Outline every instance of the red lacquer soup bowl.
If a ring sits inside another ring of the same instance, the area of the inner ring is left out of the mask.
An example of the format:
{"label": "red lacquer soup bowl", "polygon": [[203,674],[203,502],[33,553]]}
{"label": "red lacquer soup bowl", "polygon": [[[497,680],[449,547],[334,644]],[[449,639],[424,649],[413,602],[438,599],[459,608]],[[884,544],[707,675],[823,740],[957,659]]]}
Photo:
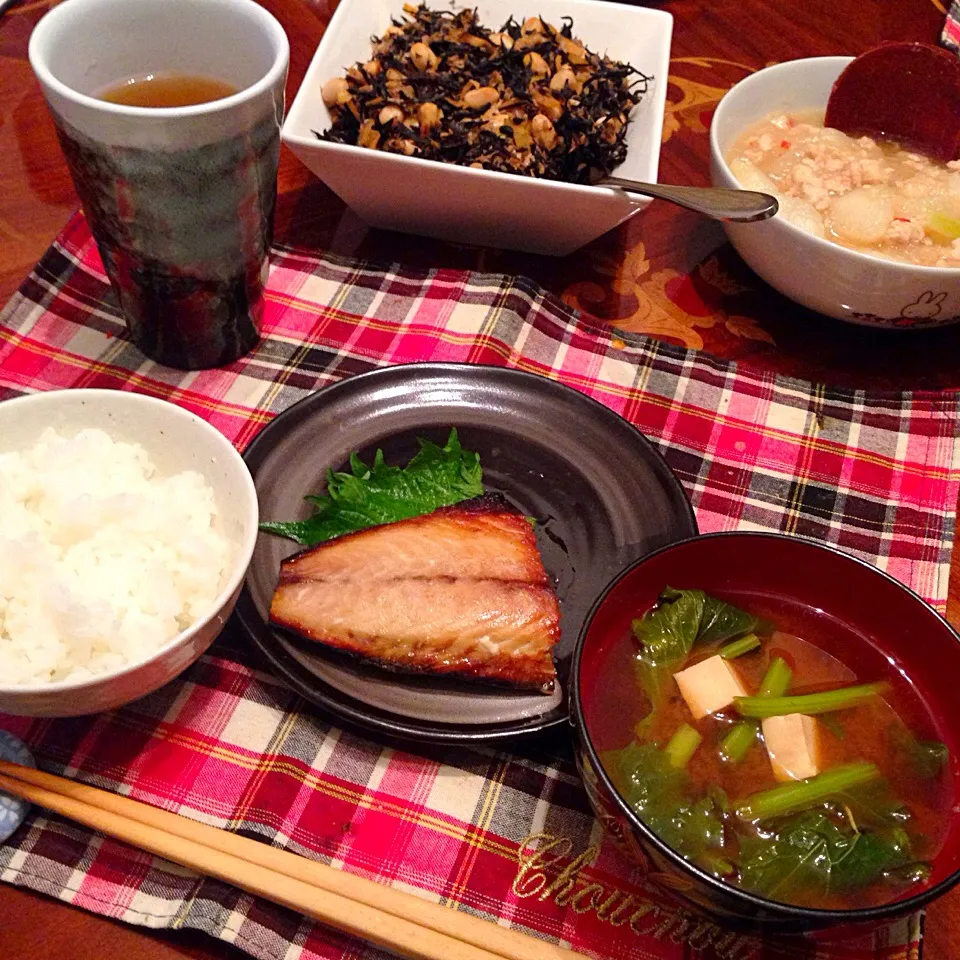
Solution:
{"label": "red lacquer soup bowl", "polygon": [[[649,878],[695,909],[735,926],[787,933],[820,931],[831,937],[878,924],[916,910],[960,882],[960,817],[955,810],[960,792],[960,690],[960,637],[940,615],[906,587],[871,565],[835,549],[811,541],[777,534],[721,533],[684,540],[645,557],[624,570],[604,591],[588,616],[575,652],[571,681],[572,718],[577,734],[577,760],[594,811],[618,846],[644,870]],[[910,886],[900,898],[877,906],[835,909],[792,906],[744,891],[705,872],[665,844],[639,818],[618,791],[599,757],[633,738],[629,698],[640,697],[629,661],[636,651],[630,628],[632,620],[654,605],[666,585],[676,588],[700,589],[775,621],[778,629],[809,640],[853,670],[859,680],[887,679],[891,684],[889,698],[901,717],[918,736],[945,741],[950,751],[949,765],[939,773],[937,788],[943,792],[943,842],[932,861],[932,874],[927,882]]]}

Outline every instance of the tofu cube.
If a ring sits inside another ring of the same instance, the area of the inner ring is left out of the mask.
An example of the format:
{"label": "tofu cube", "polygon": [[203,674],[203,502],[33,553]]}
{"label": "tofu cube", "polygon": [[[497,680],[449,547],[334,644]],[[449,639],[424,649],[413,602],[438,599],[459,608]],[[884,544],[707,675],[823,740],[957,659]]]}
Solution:
{"label": "tofu cube", "polygon": [[709,714],[715,713],[731,704],[735,696],[746,696],[747,693],[735,669],[719,655],[715,655],[674,674],[674,678],[694,718],[699,719]]}
{"label": "tofu cube", "polygon": [[805,779],[817,775],[820,771],[819,724],[815,717],[797,713],[763,719],[761,724],[763,736],[775,778],[782,782]]}

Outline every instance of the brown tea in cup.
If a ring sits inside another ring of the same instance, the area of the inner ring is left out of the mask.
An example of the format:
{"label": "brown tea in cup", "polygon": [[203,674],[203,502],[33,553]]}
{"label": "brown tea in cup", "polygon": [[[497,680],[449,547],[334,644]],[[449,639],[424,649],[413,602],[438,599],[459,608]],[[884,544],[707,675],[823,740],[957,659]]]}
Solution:
{"label": "brown tea in cup", "polygon": [[189,106],[215,101],[236,94],[239,90],[234,84],[209,76],[176,72],[161,73],[157,72],[119,82],[99,93],[99,98],[105,101],[123,105],[146,108],[171,108]]}

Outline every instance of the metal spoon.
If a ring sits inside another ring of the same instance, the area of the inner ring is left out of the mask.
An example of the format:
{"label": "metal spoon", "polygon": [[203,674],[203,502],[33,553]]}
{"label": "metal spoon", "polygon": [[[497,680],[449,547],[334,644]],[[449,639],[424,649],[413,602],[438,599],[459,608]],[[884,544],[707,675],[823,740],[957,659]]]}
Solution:
{"label": "metal spoon", "polygon": [[616,177],[605,177],[594,185],[615,187],[628,192],[665,200],[717,220],[737,222],[751,222],[768,219],[778,212],[778,201],[772,196],[761,192],[723,188],[709,188],[673,185],[649,184]]}

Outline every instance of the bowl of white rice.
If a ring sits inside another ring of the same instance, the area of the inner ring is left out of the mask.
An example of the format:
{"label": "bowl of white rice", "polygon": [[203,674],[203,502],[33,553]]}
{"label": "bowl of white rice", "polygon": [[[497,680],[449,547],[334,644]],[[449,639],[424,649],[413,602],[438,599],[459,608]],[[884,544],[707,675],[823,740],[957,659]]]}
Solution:
{"label": "bowl of white rice", "polygon": [[0,713],[48,717],[78,715],[112,709],[152,692],[178,675],[211,645],[234,608],[257,536],[258,506],[253,482],[240,455],[218,429],[172,402],[115,390],[75,389],[29,395],[0,403]]}

